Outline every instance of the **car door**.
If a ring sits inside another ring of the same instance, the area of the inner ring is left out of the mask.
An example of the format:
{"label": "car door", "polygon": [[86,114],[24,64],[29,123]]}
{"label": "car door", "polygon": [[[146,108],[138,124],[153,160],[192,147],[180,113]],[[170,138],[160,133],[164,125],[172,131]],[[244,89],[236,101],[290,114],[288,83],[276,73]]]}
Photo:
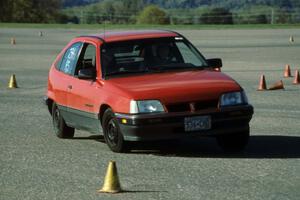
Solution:
{"label": "car door", "polygon": [[68,48],[66,50],[59,62],[58,61],[57,67],[58,71],[55,71],[56,75],[55,76],[51,76],[53,80],[52,79],[53,86],[52,86],[55,91],[56,96],[55,100],[59,107],[64,118],[67,119],[68,117],[67,108],[68,110],[68,101],[67,99],[69,91],[69,87],[72,75],[78,60],[79,54],[83,44],[81,42],[77,42],[73,44]]}
{"label": "car door", "polygon": [[96,106],[95,103],[95,91],[97,88],[97,82],[93,79],[82,79],[78,78],[78,74],[79,70],[83,69],[92,68],[96,71],[96,45],[92,43],[86,42],[83,45],[74,73],[69,84],[69,90],[67,98],[68,100],[68,111],[71,115],[72,126],[78,129],[82,129],[87,130],[93,132],[99,132],[100,124],[98,117],[98,112],[96,113],[93,112]]}

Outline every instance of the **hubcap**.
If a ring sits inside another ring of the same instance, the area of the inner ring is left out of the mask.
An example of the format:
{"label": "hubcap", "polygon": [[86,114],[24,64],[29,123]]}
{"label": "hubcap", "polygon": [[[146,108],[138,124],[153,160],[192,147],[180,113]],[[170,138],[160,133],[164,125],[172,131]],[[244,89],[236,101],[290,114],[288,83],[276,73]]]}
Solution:
{"label": "hubcap", "polygon": [[60,114],[58,109],[56,108],[53,114],[53,122],[54,126],[56,129],[57,131],[59,128],[59,122]]}
{"label": "hubcap", "polygon": [[107,134],[109,142],[113,145],[115,145],[113,146],[117,145],[118,139],[118,128],[114,119],[110,119],[109,123],[108,121],[108,126],[107,133],[109,134]]}

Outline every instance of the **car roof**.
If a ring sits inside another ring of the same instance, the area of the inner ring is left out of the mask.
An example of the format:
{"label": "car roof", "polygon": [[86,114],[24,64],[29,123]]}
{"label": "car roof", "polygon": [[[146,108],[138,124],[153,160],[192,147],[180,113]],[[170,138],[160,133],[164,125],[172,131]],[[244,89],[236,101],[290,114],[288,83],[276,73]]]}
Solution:
{"label": "car roof", "polygon": [[79,37],[82,37],[97,38],[103,41],[104,42],[109,42],[122,41],[140,39],[154,38],[167,37],[174,37],[179,36],[181,35],[177,33],[172,31],[162,30],[139,30],[137,31],[111,31],[99,34],[89,35],[84,35]]}

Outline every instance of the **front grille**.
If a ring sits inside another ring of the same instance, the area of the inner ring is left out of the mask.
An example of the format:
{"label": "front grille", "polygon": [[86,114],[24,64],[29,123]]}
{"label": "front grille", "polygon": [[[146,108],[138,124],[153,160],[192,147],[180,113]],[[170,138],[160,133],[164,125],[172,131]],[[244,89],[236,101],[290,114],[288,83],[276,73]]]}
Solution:
{"label": "front grille", "polygon": [[197,102],[195,104],[195,109],[196,111],[201,110],[215,108],[219,107],[218,106],[218,100],[207,100],[209,101],[205,101]]}
{"label": "front grille", "polygon": [[176,104],[173,104],[165,106],[167,107],[168,112],[187,112],[191,110],[190,107],[191,106],[187,103],[180,103]]}
{"label": "front grille", "polygon": [[199,111],[207,109],[214,109],[218,108],[218,99],[212,99],[214,100],[209,100],[192,102],[188,102],[171,104],[166,105],[166,107],[169,113],[176,112],[190,112]]}

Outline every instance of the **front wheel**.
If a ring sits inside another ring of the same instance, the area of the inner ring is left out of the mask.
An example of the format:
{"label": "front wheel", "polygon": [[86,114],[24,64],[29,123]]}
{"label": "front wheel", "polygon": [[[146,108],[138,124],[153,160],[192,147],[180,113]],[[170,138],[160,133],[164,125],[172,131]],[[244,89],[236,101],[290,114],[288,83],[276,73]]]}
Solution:
{"label": "front wheel", "polygon": [[219,145],[224,151],[231,152],[238,152],[244,150],[248,143],[250,134],[248,129],[247,131],[236,133],[228,135],[222,135],[217,137],[217,141]]}
{"label": "front wheel", "polygon": [[54,130],[57,137],[62,138],[71,138],[74,136],[74,132],[75,132],[74,128],[67,126],[58,108],[56,103],[54,102],[52,106],[52,118]]}
{"label": "front wheel", "polygon": [[103,117],[102,124],[104,135],[104,137],[105,141],[110,149],[114,152],[124,152],[128,150],[122,134],[117,120],[112,110],[109,107],[104,113]]}

